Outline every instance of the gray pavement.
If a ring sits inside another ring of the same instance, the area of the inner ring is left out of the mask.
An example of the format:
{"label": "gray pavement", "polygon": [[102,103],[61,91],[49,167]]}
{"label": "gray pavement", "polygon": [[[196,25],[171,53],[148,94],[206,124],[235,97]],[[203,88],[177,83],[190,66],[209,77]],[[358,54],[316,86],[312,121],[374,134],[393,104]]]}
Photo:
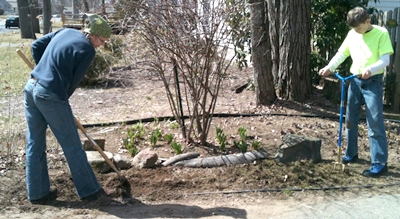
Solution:
{"label": "gray pavement", "polygon": [[311,199],[285,200],[278,200],[266,197],[262,198],[255,198],[256,194],[248,194],[239,196],[229,195],[226,196],[226,201],[220,197],[216,201],[214,196],[203,197],[198,199],[192,197],[185,201],[164,203],[148,203],[125,205],[102,207],[101,210],[93,209],[89,210],[62,208],[47,208],[45,212],[32,212],[28,213],[20,212],[4,212],[5,214],[0,214],[0,218],[18,218],[22,219],[31,218],[91,218],[104,219],[127,218],[141,218],[162,219],[191,218],[224,219],[234,218],[243,219],[400,219],[400,194],[362,195],[358,196],[353,193],[351,198],[344,196],[341,198],[335,195],[329,197],[317,196]]}
{"label": "gray pavement", "polygon": [[317,202],[313,204],[305,204],[299,203],[286,209],[281,212],[276,212],[266,218],[304,219],[319,219],[323,218],[336,219],[345,219],[349,218],[360,219],[396,219],[400,218],[400,194],[387,194],[383,195],[378,195],[372,196],[364,195],[359,197],[340,200]]}

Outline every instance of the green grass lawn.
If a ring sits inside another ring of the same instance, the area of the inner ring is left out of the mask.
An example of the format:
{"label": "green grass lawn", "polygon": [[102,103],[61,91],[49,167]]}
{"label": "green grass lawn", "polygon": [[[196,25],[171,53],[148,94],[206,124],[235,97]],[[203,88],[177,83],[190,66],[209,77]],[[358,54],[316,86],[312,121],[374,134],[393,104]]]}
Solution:
{"label": "green grass lawn", "polygon": [[30,72],[30,70],[24,62],[18,55],[15,50],[19,49],[26,54],[29,51],[30,45],[33,40],[29,39],[20,39],[19,34],[7,34],[0,34],[0,79],[0,97],[8,95],[12,95],[21,92],[23,87]]}
{"label": "green grass lawn", "polygon": [[[23,87],[25,84],[31,70],[29,68],[16,52],[17,49],[19,49],[30,59],[30,52],[29,52],[31,43],[35,40],[31,39],[22,39],[19,29],[13,28],[16,30],[11,32],[6,32],[0,33],[0,97],[3,97],[9,95],[13,95],[21,92]],[[53,31],[54,31],[62,27],[62,22],[58,22],[53,24]],[[35,37],[39,38],[44,35],[41,33],[37,33]],[[8,15],[1,15],[0,19],[5,19]]]}
{"label": "green grass lawn", "polygon": [[30,45],[33,40],[31,39],[21,39],[19,31],[17,28],[15,32],[0,33],[0,153],[6,151],[9,155],[18,150],[18,147],[24,145],[22,138],[16,136],[23,136],[25,128],[23,119],[20,115],[23,111],[20,109],[22,105],[23,88],[29,76],[30,70],[16,52],[16,49],[19,49],[25,53],[29,50]]}
{"label": "green grass lawn", "polygon": [[[30,46],[34,39],[21,39],[20,30],[14,27],[13,31],[9,31],[0,33],[0,152],[8,151],[7,153],[15,152],[19,146],[24,145],[23,141],[24,140],[16,136],[23,136],[25,128],[25,124],[23,121],[23,117],[20,117],[22,104],[23,88],[28,80],[31,70],[19,56],[15,50],[20,49],[30,60]],[[41,34],[36,34],[37,39],[43,35]],[[3,19],[3,15],[0,19]]]}
{"label": "green grass lawn", "polygon": [[18,55],[16,52],[17,47],[23,51],[28,50],[28,46],[21,45],[16,47],[6,47],[0,48],[0,79],[1,77],[0,86],[0,97],[8,95],[12,95],[21,92],[24,85],[25,84],[30,72],[30,70],[24,62]]}

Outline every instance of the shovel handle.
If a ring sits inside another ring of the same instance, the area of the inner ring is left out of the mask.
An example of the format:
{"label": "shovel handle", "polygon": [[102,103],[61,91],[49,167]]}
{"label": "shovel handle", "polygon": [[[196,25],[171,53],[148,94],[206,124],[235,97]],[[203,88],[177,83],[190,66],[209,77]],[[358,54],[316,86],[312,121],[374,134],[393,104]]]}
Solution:
{"label": "shovel handle", "polygon": [[33,64],[30,62],[22,52],[21,50],[17,49],[16,51],[17,53],[23,60],[28,66],[32,71],[34,68]]}
{"label": "shovel handle", "polygon": [[110,167],[119,175],[120,175],[119,171],[117,169],[114,164],[107,156],[100,147],[90,135],[88,134],[83,126],[75,116],[74,118],[75,122],[78,127],[89,140],[93,146],[101,155]]}

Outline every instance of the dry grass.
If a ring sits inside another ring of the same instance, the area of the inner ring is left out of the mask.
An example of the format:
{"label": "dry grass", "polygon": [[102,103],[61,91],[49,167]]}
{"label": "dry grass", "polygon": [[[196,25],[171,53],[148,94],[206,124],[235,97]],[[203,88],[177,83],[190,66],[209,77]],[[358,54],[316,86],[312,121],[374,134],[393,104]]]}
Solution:
{"label": "dry grass", "polygon": [[[16,52],[16,49],[21,49],[24,53],[28,53],[30,45],[33,41],[32,39],[22,39],[20,35],[20,30],[15,28],[15,30],[11,32],[8,30],[0,33],[0,75],[1,79],[0,84],[0,153],[12,163],[11,157],[20,151],[24,146],[24,135],[25,127],[22,105],[23,94],[22,91],[30,72],[30,70]],[[41,37],[38,34],[37,37]]]}

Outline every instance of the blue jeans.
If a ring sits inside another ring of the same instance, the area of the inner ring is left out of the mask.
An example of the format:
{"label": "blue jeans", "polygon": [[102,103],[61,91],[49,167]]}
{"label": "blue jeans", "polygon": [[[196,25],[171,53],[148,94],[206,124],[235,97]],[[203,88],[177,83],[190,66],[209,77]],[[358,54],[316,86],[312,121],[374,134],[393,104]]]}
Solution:
{"label": "blue jeans", "polygon": [[358,152],[358,125],[362,103],[365,103],[366,113],[366,119],[368,127],[368,133],[370,145],[371,163],[377,163],[386,164],[388,157],[388,148],[383,115],[383,104],[382,100],[383,96],[383,75],[379,74],[371,77],[365,80],[357,78],[350,80],[350,85],[348,89],[348,96],[346,112],[346,124],[347,146],[346,155],[353,158]]}
{"label": "blue jeans", "polygon": [[46,130],[48,125],[62,148],[67,161],[78,196],[82,198],[93,194],[100,190],[101,188],[89,163],[88,163],[86,154],[82,147],[82,145],[74,119],[71,108],[68,101],[59,99],[56,95],[48,91],[35,80],[30,79],[27,83],[24,89],[24,105],[27,124],[26,139],[26,183],[28,194],[28,200],[34,200],[39,199],[47,195],[50,191],[50,183],[47,164],[46,153]]}

